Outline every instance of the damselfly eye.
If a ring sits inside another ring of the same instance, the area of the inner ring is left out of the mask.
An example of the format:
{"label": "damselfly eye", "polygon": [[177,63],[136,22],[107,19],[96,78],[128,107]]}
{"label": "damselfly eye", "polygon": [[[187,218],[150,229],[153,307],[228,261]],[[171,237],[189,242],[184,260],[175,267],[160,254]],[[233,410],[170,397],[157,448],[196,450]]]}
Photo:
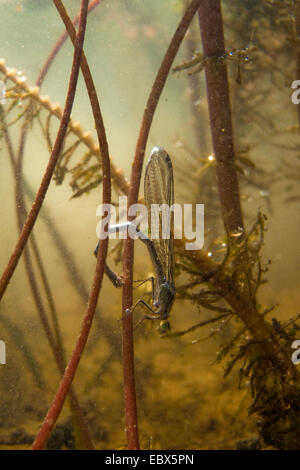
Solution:
{"label": "damselfly eye", "polygon": [[170,325],[169,321],[165,320],[163,321],[161,321],[159,327],[159,332],[161,335],[166,334],[169,329],[170,329]]}

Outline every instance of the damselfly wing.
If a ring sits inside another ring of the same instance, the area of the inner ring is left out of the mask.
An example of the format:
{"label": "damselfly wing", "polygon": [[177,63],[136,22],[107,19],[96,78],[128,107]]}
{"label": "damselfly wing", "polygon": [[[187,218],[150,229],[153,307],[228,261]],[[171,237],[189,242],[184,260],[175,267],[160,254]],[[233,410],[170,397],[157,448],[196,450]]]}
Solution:
{"label": "damselfly wing", "polygon": [[[161,319],[159,328],[160,334],[166,334],[170,327],[168,319],[170,311],[174,302],[176,293],[174,281],[174,263],[173,228],[174,214],[172,208],[174,201],[174,182],[172,162],[169,156],[163,148],[158,147],[154,147],[152,151],[148,162],[146,166],[144,182],[144,197],[148,215],[148,221],[149,233],[147,236],[136,227],[136,233],[140,239],[147,247],[156,272],[156,277],[155,288],[153,278],[152,278],[153,291],[152,295],[153,299],[153,305],[154,309],[141,299],[129,310],[133,311],[138,304],[141,304],[152,313],[143,317],[149,319]],[[122,283],[120,278],[106,265],[106,273],[116,287],[121,287]],[[131,222],[126,223],[110,227],[109,232],[118,232],[130,228]],[[97,257],[99,242],[94,253]]]}
{"label": "damselfly wing", "polygon": [[169,314],[175,298],[174,269],[173,222],[174,216],[172,208],[174,201],[174,182],[172,162],[169,156],[165,150],[159,147],[155,147],[152,151],[145,170],[144,187],[144,198],[148,213],[149,238],[152,244],[148,244],[148,248],[156,271],[157,277],[153,303],[157,309],[156,314],[159,315],[161,321],[159,330],[162,334],[167,332],[170,327],[168,320]]}

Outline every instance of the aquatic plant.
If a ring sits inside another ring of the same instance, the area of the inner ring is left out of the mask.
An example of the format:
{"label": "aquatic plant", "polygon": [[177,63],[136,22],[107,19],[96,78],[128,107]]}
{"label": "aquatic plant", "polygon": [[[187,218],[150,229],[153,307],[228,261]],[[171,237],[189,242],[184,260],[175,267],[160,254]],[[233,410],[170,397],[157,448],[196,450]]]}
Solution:
{"label": "aquatic plant", "polygon": [[[245,151],[235,152],[227,68],[229,64],[239,69],[235,79],[237,85],[243,87],[243,68],[252,63],[247,56],[258,53],[265,58],[263,41],[254,48],[248,47],[225,49],[221,0],[190,0],[161,63],[146,104],[137,141],[129,184],[125,179],[124,172],[113,165],[109,153],[104,124],[97,93],[83,47],[87,15],[101,2],[82,0],[79,15],[72,23],[61,1],[53,0],[67,31],[56,43],[37,80],[37,87],[32,87],[12,69],[6,67],[4,60],[0,61],[1,80],[6,87],[5,98],[10,104],[5,108],[0,104],[2,139],[7,149],[16,182],[16,210],[20,234],[18,241],[0,280],[0,299],[3,295],[23,254],[30,285],[45,333],[62,378],[56,394],[33,445],[33,450],[45,447],[68,394],[77,435],[77,447],[93,448],[85,417],[74,390],[71,385],[86,345],[95,312],[102,283],[108,249],[108,239],[100,243],[94,276],[79,334],[70,361],[66,361],[63,336],[59,322],[59,315],[39,250],[32,231],[41,209],[51,179],[62,185],[68,175],[74,198],[78,198],[102,185],[102,203],[111,203],[111,181],[117,193],[128,194],[128,207],[138,201],[141,176],[145,151],[154,114],[167,78],[172,69],[182,77],[185,70],[205,74],[213,153],[213,159],[196,161],[202,171],[200,175],[201,184],[208,178],[206,170],[213,168],[216,172],[216,188],[226,237],[213,236],[213,244],[220,249],[220,261],[215,260],[209,251],[185,251],[183,242],[176,240],[177,270],[187,278],[187,283],[178,288],[178,296],[217,314],[215,317],[204,320],[184,331],[171,332],[165,340],[169,341],[211,324],[218,325],[209,336],[219,333],[229,320],[235,319],[242,325],[217,355],[216,363],[223,361],[230,356],[225,369],[225,377],[229,374],[238,361],[244,361],[240,370],[241,381],[250,379],[253,400],[248,412],[259,416],[259,431],[266,444],[283,449],[299,449],[298,436],[300,426],[299,409],[299,373],[290,359],[290,347],[297,331],[297,317],[284,325],[274,318],[271,324],[266,318],[275,306],[262,308],[257,297],[260,286],[264,283],[267,267],[262,264],[261,255],[267,218],[260,211],[250,229],[246,229],[242,212],[238,173],[242,173],[245,183],[251,188],[256,185],[267,192],[277,176],[268,175],[254,164]],[[132,316],[134,243],[129,237],[124,241],[123,266],[122,330],[124,391],[127,443],[129,449],[139,449],[138,419],[134,370],[133,321]],[[34,122],[40,127],[50,154],[49,163],[31,208],[27,215],[24,193],[33,194],[28,182],[23,186],[24,179],[22,165],[26,138]],[[52,103],[49,97],[41,95],[39,88],[68,34],[74,44],[74,52],[67,96],[64,108]],[[98,143],[76,122],[70,118],[80,66],[86,84],[96,128]],[[176,66],[174,62],[178,50],[196,13],[199,17],[202,53],[194,52],[194,58]],[[51,320],[47,314],[32,263],[32,254],[34,254],[47,297]],[[24,353],[39,385],[44,386],[35,361],[27,347]],[[18,153],[14,151],[10,131],[17,123],[21,123]],[[20,338],[21,333],[4,316],[2,322]],[[289,15],[288,22],[281,22],[288,34],[293,34]],[[293,8],[280,2],[271,2],[271,8]],[[53,142],[54,118],[59,119],[59,127]],[[64,246],[62,252],[67,266],[71,258]],[[238,1],[234,8],[248,12]],[[52,225],[52,235],[59,238],[59,234]],[[30,239],[33,250],[29,253],[27,244]],[[248,120],[250,115],[245,111],[243,119]],[[183,141],[182,145],[189,152],[188,144]],[[247,91],[241,99],[247,102]],[[244,171],[245,167],[254,172],[250,174]],[[80,290],[80,282],[77,277],[76,286]],[[296,30],[298,15],[297,10],[295,14]],[[22,111],[17,106],[21,102],[23,106]],[[194,127],[197,134],[199,122]],[[87,294],[81,286],[83,297]]]}

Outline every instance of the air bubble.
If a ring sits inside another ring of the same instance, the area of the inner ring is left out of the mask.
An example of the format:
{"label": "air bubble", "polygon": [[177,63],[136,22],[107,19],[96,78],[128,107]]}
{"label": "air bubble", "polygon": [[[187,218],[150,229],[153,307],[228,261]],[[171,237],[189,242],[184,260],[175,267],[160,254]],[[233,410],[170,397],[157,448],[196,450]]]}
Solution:
{"label": "air bubble", "polygon": [[231,237],[240,237],[243,233],[244,231],[242,227],[238,227],[236,230],[231,233]]}
{"label": "air bubble", "polygon": [[6,87],[5,83],[1,80],[0,81],[0,104],[4,105],[5,103],[6,105]]}

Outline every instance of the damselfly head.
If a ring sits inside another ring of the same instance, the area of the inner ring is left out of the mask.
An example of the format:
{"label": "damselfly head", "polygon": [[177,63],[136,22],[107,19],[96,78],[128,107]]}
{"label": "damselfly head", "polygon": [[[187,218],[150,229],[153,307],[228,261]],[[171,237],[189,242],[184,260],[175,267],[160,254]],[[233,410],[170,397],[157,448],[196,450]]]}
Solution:
{"label": "damselfly head", "polygon": [[170,324],[169,321],[165,320],[164,320],[160,322],[159,329],[158,328],[160,335],[165,335],[171,327],[170,328]]}

